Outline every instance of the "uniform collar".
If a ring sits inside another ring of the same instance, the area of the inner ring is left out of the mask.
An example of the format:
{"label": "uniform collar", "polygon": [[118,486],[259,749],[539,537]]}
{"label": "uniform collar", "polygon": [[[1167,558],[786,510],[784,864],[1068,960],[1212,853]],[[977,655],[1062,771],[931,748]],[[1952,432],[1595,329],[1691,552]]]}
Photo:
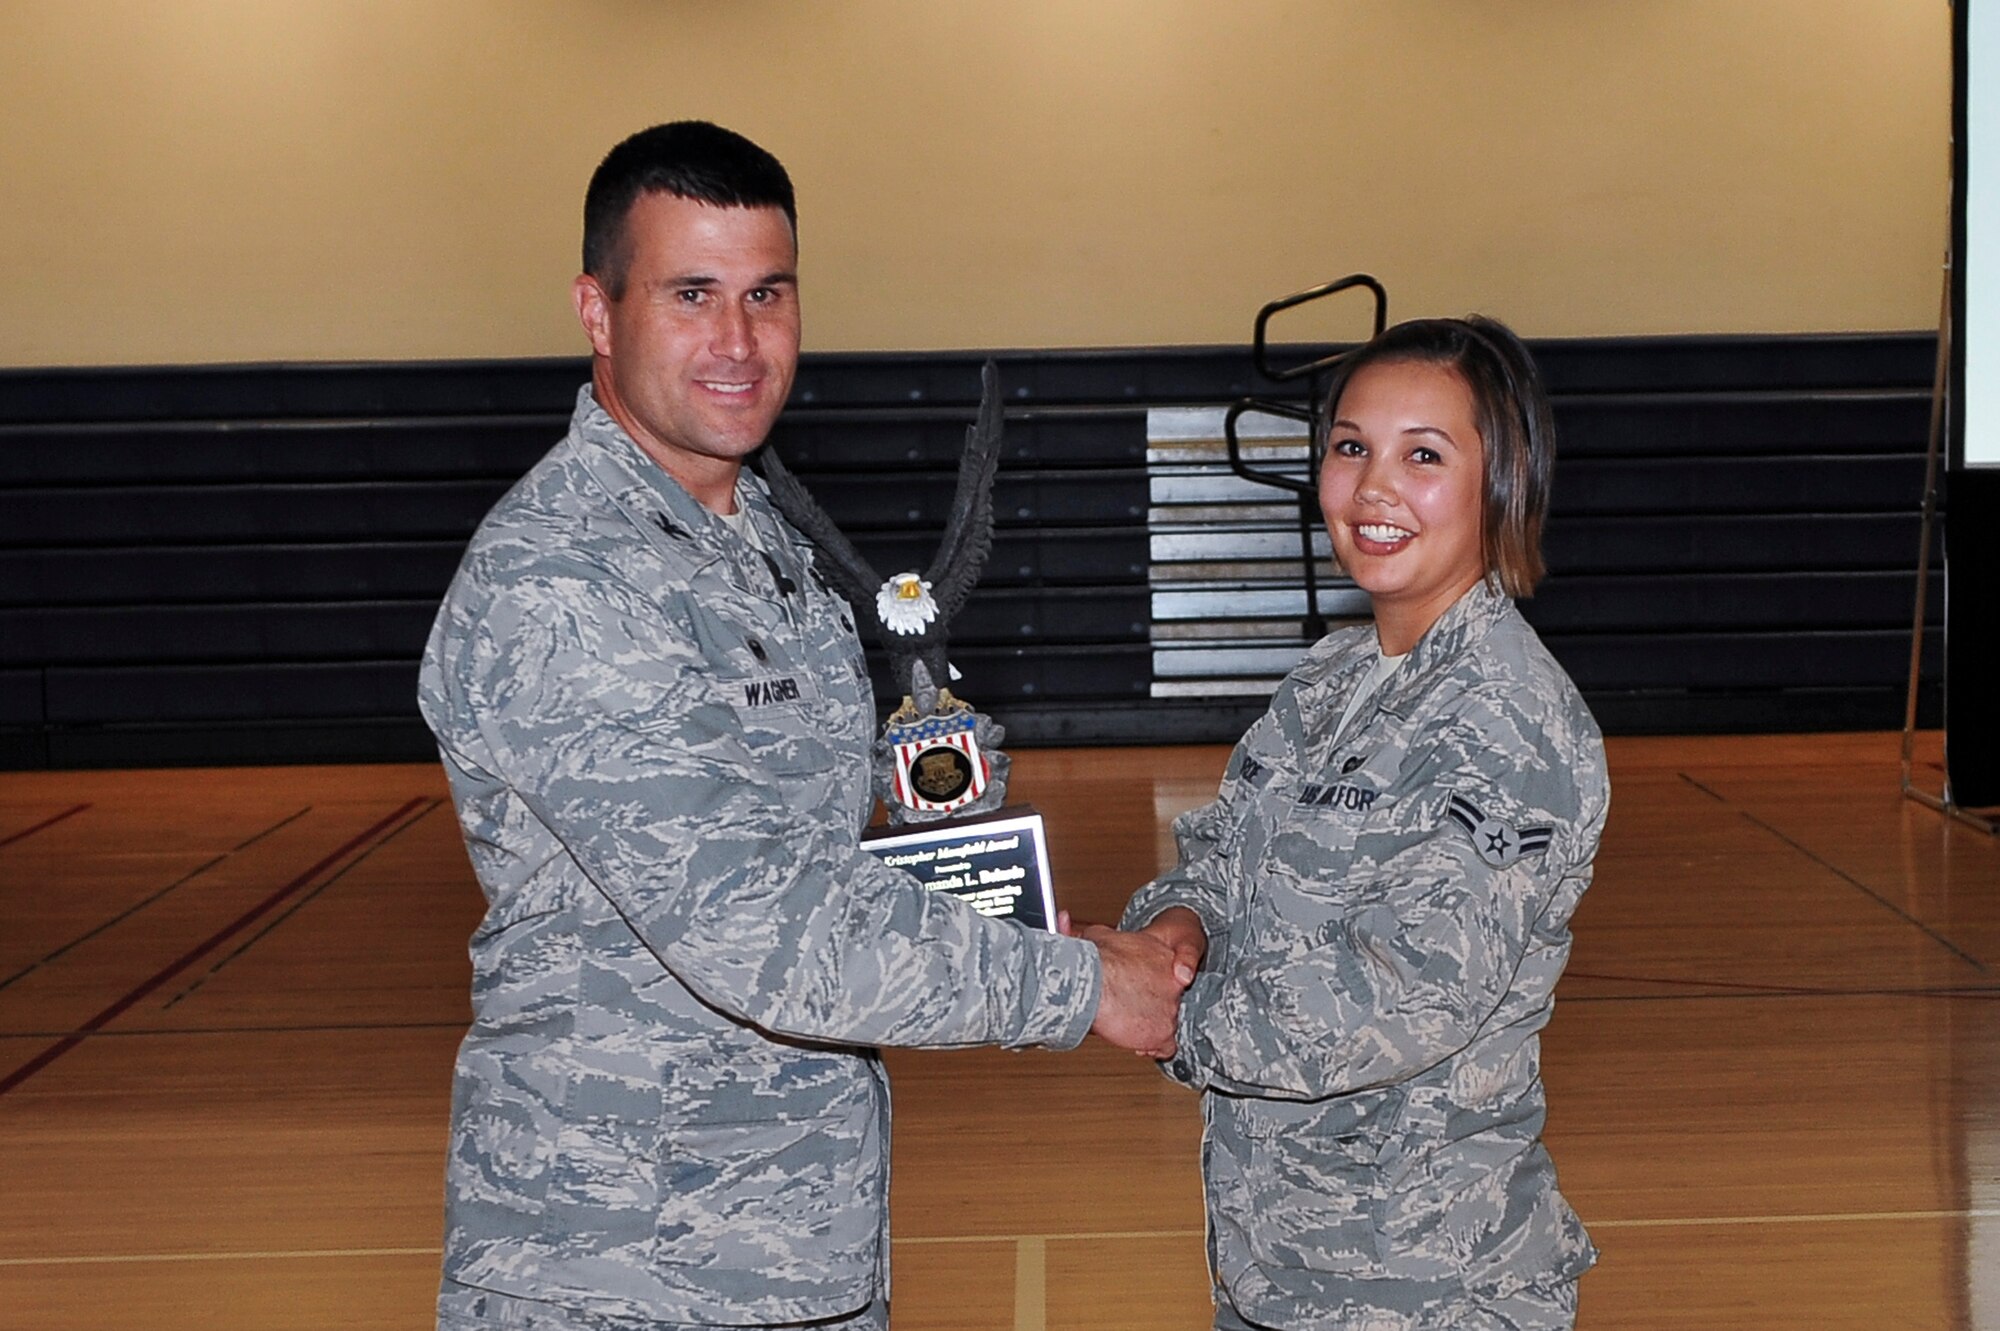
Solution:
{"label": "uniform collar", "polygon": [[[572,419],[572,434],[577,440],[586,465],[621,509],[652,538],[663,538],[670,547],[698,565],[735,556],[740,540],[727,532],[727,525],[646,454],[615,419],[596,400],[590,383],[579,388]],[[736,487],[738,507],[747,513],[761,548],[774,553],[799,547],[801,540],[778,520],[761,479],[747,466],[740,470]]]}
{"label": "uniform collar", "polygon": [[1411,649],[1402,666],[1384,683],[1381,700],[1383,707],[1400,712],[1403,701],[1423,693],[1435,673],[1449,665],[1484,638],[1491,628],[1512,609],[1513,602],[1488,579],[1481,579],[1440,616]]}

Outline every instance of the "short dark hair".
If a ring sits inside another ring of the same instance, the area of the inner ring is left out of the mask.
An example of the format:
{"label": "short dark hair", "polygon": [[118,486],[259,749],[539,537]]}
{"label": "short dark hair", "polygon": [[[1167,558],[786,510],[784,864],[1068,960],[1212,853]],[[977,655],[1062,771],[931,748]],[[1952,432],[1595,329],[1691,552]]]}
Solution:
{"label": "short dark hair", "polygon": [[624,244],[625,222],[632,206],[642,195],[661,192],[720,207],[779,207],[797,235],[797,217],[793,185],[780,160],[747,138],[708,122],[691,120],[657,125],[631,135],[613,148],[594,171],[585,194],[582,271],[598,280],[612,299],[621,299],[630,256]]}
{"label": "short dark hair", "polygon": [[1486,575],[1511,597],[1528,598],[1545,571],[1540,542],[1550,499],[1555,451],[1555,431],[1549,399],[1533,359],[1520,338],[1504,324],[1482,315],[1409,321],[1391,327],[1341,360],[1325,400],[1320,428],[1322,448],[1346,383],[1364,366],[1389,362],[1418,362],[1443,366],[1457,373],[1471,392],[1483,453],[1482,549]]}

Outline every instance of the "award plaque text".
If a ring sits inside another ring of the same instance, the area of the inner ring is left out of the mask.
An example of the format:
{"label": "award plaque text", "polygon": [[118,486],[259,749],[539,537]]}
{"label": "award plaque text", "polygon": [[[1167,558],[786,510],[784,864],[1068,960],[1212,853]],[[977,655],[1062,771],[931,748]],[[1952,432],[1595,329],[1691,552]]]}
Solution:
{"label": "award plaque text", "polygon": [[1016,920],[1031,927],[1054,931],[1056,914],[1041,814],[1017,805],[983,818],[878,828],[865,835],[861,844],[885,863],[914,875],[930,890],[951,892],[985,915]]}

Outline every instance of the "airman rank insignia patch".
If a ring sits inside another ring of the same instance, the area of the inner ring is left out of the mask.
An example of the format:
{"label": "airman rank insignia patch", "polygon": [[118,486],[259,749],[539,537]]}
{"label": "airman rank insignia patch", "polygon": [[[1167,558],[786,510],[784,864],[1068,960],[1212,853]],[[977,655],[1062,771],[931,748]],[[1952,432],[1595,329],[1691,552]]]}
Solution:
{"label": "airman rank insignia patch", "polygon": [[1525,827],[1517,829],[1500,819],[1488,817],[1477,805],[1462,795],[1452,794],[1447,812],[1469,835],[1475,851],[1484,862],[1496,868],[1505,868],[1526,855],[1545,851],[1552,840],[1553,828],[1547,825]]}

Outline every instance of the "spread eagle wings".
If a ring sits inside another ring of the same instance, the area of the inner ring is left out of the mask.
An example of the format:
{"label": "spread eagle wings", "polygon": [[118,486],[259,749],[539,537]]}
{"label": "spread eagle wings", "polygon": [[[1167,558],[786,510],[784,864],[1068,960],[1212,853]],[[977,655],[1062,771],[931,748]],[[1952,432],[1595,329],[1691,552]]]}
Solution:
{"label": "spread eagle wings", "polygon": [[774,447],[767,444],[762,450],[758,460],[774,506],[800,532],[811,540],[821,556],[815,566],[875,631],[879,639],[886,629],[875,609],[875,594],[883,579],[838,528],[781,460]]}
{"label": "spread eagle wings", "polygon": [[925,578],[932,583],[941,622],[948,621],[967,601],[991,553],[994,518],[992,488],[999,464],[1003,432],[1003,420],[996,363],[990,359],[981,367],[982,395],[977,419],[968,429],[965,448],[961,456],[954,498],[940,547],[926,571]]}
{"label": "spread eagle wings", "polygon": [[[996,364],[989,359],[982,368],[982,398],[975,423],[969,429],[943,539],[923,578],[931,583],[938,616],[918,634],[891,633],[874,607],[885,579],[852,544],[768,445],[758,460],[775,507],[822,552],[824,573],[892,651],[940,647],[951,617],[966,603],[991,552],[994,515],[991,492],[1001,453],[1003,422]],[[933,673],[942,676],[941,661]]]}

